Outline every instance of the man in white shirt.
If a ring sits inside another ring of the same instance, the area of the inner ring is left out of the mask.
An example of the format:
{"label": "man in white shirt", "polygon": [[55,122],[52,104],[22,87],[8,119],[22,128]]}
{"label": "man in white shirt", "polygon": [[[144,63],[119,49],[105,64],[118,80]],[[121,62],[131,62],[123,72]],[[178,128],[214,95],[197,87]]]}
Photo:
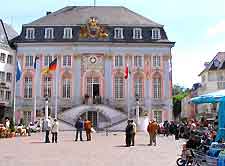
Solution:
{"label": "man in white shirt", "polygon": [[46,119],[45,122],[45,128],[46,134],[45,139],[45,143],[50,143],[49,137],[49,133],[51,129],[51,122],[50,117]]}
{"label": "man in white shirt", "polygon": [[54,119],[54,121],[52,127],[52,143],[55,143],[53,142],[57,143],[57,137],[59,130],[59,124],[57,120],[58,119]]}
{"label": "man in white shirt", "polygon": [[133,128],[132,131],[131,144],[131,146],[134,146],[135,145],[135,141],[136,129],[136,123],[132,120],[131,119],[131,124]]}

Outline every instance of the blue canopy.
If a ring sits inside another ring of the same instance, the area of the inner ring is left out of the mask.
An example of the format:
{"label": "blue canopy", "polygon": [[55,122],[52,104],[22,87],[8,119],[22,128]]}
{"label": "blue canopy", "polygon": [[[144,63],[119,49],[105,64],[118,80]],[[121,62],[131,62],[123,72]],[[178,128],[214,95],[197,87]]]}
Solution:
{"label": "blue canopy", "polygon": [[222,90],[218,91],[202,95],[195,97],[191,99],[191,103],[195,104],[210,103],[219,103],[218,120],[218,130],[216,138],[216,141],[223,139],[225,140],[225,90]]}

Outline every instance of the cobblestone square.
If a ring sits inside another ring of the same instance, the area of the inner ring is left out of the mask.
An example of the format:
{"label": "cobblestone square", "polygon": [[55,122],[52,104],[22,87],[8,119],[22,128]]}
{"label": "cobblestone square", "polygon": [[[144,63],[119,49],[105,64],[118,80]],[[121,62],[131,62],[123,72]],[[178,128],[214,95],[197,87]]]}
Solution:
{"label": "cobblestone square", "polygon": [[[17,137],[10,139],[0,139],[0,166],[71,166],[113,166],[117,165],[122,166],[139,166],[143,165],[162,166],[176,166],[175,162],[180,152],[180,146],[183,141],[181,140],[177,141],[171,136],[168,137],[158,136],[157,141],[157,146],[148,146],[149,138],[146,133],[137,133],[136,140],[136,146],[132,147],[125,147],[125,135],[121,132],[110,133],[107,137],[105,133],[94,133],[92,141],[90,142],[85,141],[81,142],[74,142],[74,131],[59,132],[59,143],[55,144],[47,144],[43,143],[45,133],[38,133],[34,134],[30,137]],[[84,132],[82,137],[85,138]]]}

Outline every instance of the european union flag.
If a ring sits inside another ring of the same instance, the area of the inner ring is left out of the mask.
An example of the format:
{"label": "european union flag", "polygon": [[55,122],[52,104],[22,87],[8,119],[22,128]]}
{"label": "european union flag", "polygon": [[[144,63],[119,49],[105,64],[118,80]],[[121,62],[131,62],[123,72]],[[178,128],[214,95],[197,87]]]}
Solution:
{"label": "european union flag", "polygon": [[16,70],[16,81],[20,80],[20,79],[22,75],[22,71],[21,66],[19,62],[20,61],[17,61]]}

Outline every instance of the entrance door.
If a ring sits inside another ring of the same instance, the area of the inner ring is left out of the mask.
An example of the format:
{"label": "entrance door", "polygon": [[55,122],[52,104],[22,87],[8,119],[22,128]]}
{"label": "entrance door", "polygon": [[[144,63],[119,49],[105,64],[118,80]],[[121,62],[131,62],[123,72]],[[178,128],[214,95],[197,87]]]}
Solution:
{"label": "entrance door", "polygon": [[94,104],[95,103],[97,102],[94,100],[98,100],[97,97],[98,96],[100,96],[100,89],[99,78],[87,78],[87,93],[90,98],[91,96],[91,98]]}
{"label": "entrance door", "polygon": [[96,129],[97,125],[97,116],[98,116],[96,111],[89,111],[87,112],[86,112],[81,115],[82,119],[87,119],[91,121],[94,128],[95,127]]}

